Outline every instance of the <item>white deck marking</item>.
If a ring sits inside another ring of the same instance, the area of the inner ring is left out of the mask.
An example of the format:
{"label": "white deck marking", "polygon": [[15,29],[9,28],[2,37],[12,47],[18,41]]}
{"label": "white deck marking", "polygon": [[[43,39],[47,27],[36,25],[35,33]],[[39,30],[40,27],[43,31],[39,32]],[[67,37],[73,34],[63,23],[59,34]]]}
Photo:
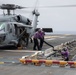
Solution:
{"label": "white deck marking", "polygon": [[46,39],[49,40],[54,40],[56,38],[52,38],[50,39]]}

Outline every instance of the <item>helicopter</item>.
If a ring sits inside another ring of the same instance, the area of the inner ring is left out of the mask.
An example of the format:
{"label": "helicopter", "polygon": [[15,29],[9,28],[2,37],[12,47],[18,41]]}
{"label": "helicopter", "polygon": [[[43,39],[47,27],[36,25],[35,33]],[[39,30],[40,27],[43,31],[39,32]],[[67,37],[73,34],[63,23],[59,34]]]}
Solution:
{"label": "helicopter", "polygon": [[[14,11],[14,10],[18,9],[22,9],[25,8],[14,4],[3,4],[0,6],[0,10],[1,8],[3,11],[3,15],[0,16],[0,49],[3,49],[7,47],[12,47],[10,48],[16,47],[16,48],[22,45],[25,46],[26,45],[27,46],[30,38],[32,40],[31,38],[35,32],[36,31],[38,30],[37,26],[38,18],[40,14],[37,9],[34,9],[32,12],[32,14],[34,17],[32,21],[28,18],[21,15],[16,15]],[[50,29],[46,30],[48,29],[43,28],[43,30],[47,31],[46,32],[50,31]],[[5,15],[4,10],[8,10],[7,11],[7,12]],[[13,11],[13,14],[11,14],[11,11]],[[52,29],[51,30],[52,32]]]}

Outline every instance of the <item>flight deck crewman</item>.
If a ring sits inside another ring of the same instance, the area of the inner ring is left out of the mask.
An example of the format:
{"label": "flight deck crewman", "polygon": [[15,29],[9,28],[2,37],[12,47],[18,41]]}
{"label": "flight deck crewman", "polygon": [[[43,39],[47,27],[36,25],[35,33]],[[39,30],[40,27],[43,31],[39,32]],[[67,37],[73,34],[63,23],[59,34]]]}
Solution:
{"label": "flight deck crewman", "polygon": [[63,51],[61,53],[65,61],[69,61],[69,51],[65,48],[63,48]]}
{"label": "flight deck crewman", "polygon": [[38,50],[36,49],[40,50],[39,41],[38,43],[39,36],[38,32],[35,32],[34,37],[33,36],[34,43],[33,50]]}
{"label": "flight deck crewman", "polygon": [[39,29],[38,31],[39,35],[38,33],[40,41],[40,48],[41,50],[43,45],[45,33],[42,29]]}

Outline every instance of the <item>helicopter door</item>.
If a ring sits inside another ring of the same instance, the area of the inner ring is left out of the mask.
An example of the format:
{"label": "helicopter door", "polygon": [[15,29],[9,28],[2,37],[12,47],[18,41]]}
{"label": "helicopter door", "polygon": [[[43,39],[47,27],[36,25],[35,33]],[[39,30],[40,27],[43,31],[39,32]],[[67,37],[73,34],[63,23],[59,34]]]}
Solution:
{"label": "helicopter door", "polygon": [[12,29],[12,24],[8,23],[10,24],[7,24],[6,29],[7,30],[6,41],[4,42],[9,43],[13,38],[14,40]]}
{"label": "helicopter door", "polygon": [[18,24],[14,24],[15,31],[15,35],[18,37],[20,34],[20,28],[16,25]]}
{"label": "helicopter door", "polygon": [[12,25],[11,24],[7,24],[7,30],[10,35],[12,32]]}
{"label": "helicopter door", "polygon": [[18,28],[16,24],[14,24],[15,30],[15,35],[18,35]]}

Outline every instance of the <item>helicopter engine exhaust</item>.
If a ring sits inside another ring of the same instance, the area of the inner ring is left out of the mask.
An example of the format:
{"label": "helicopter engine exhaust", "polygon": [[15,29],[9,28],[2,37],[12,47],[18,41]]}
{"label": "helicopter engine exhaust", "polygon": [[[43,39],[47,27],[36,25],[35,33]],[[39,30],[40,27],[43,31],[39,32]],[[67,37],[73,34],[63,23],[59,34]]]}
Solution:
{"label": "helicopter engine exhaust", "polygon": [[15,18],[16,21],[19,22],[23,23],[27,25],[31,25],[31,21],[27,18],[22,16],[23,15],[17,15]]}

